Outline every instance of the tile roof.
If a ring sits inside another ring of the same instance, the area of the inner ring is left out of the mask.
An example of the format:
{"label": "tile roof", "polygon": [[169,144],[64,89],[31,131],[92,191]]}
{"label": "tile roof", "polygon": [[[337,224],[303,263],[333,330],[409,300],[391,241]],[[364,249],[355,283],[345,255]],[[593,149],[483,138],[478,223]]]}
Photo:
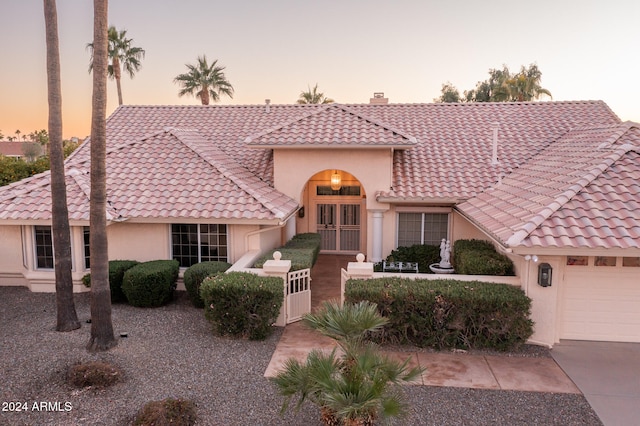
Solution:
{"label": "tile roof", "polygon": [[413,136],[405,135],[400,131],[354,111],[343,105],[337,104],[328,104],[316,109],[310,110],[305,116],[296,118],[288,122],[246,138],[245,142],[252,148],[267,148],[306,147],[310,148],[323,147],[334,149],[356,147],[382,148],[391,147],[399,149],[410,148],[416,144],[416,140]]}
{"label": "tile roof", "polygon": [[[107,152],[107,196],[113,219],[193,219],[263,221],[279,221],[294,213],[298,206],[295,201],[275,190],[199,135],[197,131],[168,128],[143,139],[109,148]],[[25,220],[34,219],[49,220],[51,208],[49,187],[50,173],[46,172],[0,191],[0,211],[0,219]],[[67,166],[67,182],[70,216],[71,220],[88,220],[89,208],[89,160],[76,155]]]}
{"label": "tile roof", "polygon": [[508,247],[613,248],[640,248],[640,125],[628,122],[617,125],[577,129],[572,131],[504,178],[492,188],[456,207],[464,215]]}
{"label": "tile roof", "polygon": [[20,157],[24,156],[23,147],[24,142],[8,141],[0,141],[0,154],[2,155],[16,157],[14,156]]}

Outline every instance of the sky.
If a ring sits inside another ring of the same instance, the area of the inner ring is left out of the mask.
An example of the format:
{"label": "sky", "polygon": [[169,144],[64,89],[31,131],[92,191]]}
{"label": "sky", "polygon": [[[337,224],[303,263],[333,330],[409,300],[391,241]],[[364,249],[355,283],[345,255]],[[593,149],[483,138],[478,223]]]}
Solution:
{"label": "sky", "polygon": [[[122,81],[124,103],[134,105],[199,105],[198,98],[178,96],[179,87],[172,81],[202,54],[226,67],[225,74],[235,90],[234,99],[222,98],[219,104],[263,104],[266,98],[274,104],[294,104],[301,91],[318,84],[319,91],[341,103],[368,103],[374,92],[384,92],[390,103],[428,103],[439,96],[442,84],[450,81],[462,93],[488,77],[488,70],[506,65],[513,71],[535,62],[542,72],[542,86],[551,92],[555,101],[602,100],[623,120],[640,121],[640,23],[640,3],[636,0],[538,0],[534,2],[507,0],[245,0],[225,1],[203,0],[109,0],[109,23],[126,30],[134,45],[146,50],[141,69],[132,80],[124,75]],[[0,0],[0,132],[9,137],[47,128],[48,117],[44,12],[42,0]],[[86,48],[93,36],[93,2],[89,0],[57,0],[60,49],[64,138],[90,135],[92,81],[88,69],[90,55]],[[108,81],[108,115],[118,106],[115,81]]]}

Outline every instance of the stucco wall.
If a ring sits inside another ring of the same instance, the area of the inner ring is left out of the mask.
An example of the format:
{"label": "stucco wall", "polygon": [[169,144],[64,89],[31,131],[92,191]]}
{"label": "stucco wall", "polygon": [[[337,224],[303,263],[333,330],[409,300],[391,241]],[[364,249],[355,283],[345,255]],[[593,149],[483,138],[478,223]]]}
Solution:
{"label": "stucco wall", "polygon": [[162,259],[170,259],[170,225],[161,223],[157,224],[148,224],[123,222],[111,224],[107,228],[109,258],[111,260],[136,260],[141,262]]}
{"label": "stucco wall", "polygon": [[0,226],[0,286],[18,286],[27,284],[22,276],[23,266],[23,256],[21,230],[21,226]]}

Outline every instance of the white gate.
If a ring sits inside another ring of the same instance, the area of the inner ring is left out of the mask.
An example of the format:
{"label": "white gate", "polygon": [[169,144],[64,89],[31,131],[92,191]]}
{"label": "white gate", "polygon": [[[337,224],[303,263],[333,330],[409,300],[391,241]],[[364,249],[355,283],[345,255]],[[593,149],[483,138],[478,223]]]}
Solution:
{"label": "white gate", "polygon": [[301,320],[303,315],[311,311],[311,306],[310,269],[305,269],[287,273],[286,300],[286,324]]}

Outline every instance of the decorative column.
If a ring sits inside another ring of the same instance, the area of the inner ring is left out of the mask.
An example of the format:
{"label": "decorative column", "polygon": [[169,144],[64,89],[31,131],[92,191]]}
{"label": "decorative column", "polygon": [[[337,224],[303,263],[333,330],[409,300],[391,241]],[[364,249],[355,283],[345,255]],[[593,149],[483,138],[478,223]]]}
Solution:
{"label": "decorative column", "polygon": [[278,277],[283,280],[283,293],[284,299],[279,316],[276,321],[275,325],[283,327],[286,325],[287,299],[287,284],[288,286],[287,274],[291,267],[291,260],[281,260],[281,253],[277,250],[273,255],[274,260],[267,260],[263,266],[263,271],[266,275]]}
{"label": "decorative column", "polygon": [[372,213],[372,251],[370,259],[373,263],[382,261],[383,233],[383,225],[384,211],[378,210],[373,210]]}

